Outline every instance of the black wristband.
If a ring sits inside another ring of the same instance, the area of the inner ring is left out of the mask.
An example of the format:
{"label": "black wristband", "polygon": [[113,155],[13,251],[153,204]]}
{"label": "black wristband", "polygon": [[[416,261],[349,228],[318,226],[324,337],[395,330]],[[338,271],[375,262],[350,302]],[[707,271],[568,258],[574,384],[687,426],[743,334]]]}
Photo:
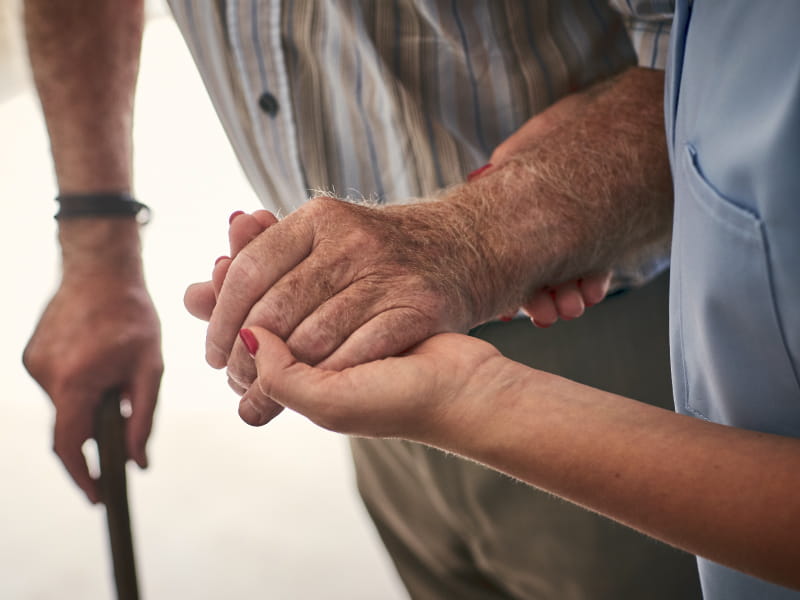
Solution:
{"label": "black wristband", "polygon": [[151,212],[148,206],[134,199],[129,193],[93,193],[91,194],[67,194],[59,195],[56,199],[60,206],[54,217],[58,220],[91,217],[123,217],[134,218],[141,224],[147,224],[150,220]]}

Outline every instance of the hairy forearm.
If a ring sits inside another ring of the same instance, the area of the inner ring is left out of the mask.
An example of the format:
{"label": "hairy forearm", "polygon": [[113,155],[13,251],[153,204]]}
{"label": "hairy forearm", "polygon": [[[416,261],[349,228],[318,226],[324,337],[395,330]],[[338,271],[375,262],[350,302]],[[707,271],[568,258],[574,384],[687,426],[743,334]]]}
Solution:
{"label": "hairy forearm", "polygon": [[473,240],[475,271],[482,274],[484,292],[475,292],[476,311],[482,319],[520,305],[540,286],[556,284],[620,265],[646,248],[659,244],[665,247],[669,237],[672,212],[672,190],[663,123],[663,72],[635,68],[580,95],[575,101],[576,110],[554,111],[544,133],[536,138],[536,142],[474,182],[450,189],[442,199],[452,210],[464,212],[462,234]]}
{"label": "hairy forearm", "polygon": [[[66,2],[54,2],[47,0],[25,0],[25,28],[30,61],[49,135],[58,186],[62,193],[129,192],[132,186],[132,125],[133,103],[143,28],[143,2],[135,0],[118,1],[77,0]],[[103,278],[109,280],[142,281],[138,225],[134,219],[106,218],[83,218],[59,222],[59,231],[65,279]]]}
{"label": "hairy forearm", "polygon": [[473,394],[463,394],[464,399],[425,441],[472,458],[686,550],[740,570],[800,589],[798,532],[800,528],[800,504],[795,497],[800,480],[800,440],[727,427],[684,416],[530,369],[499,357],[474,375]]}
{"label": "hairy forearm", "polygon": [[48,129],[58,184],[62,193],[75,193],[105,191],[131,191],[131,135],[133,102],[143,27],[143,2],[135,0],[118,1],[78,0],[55,2],[48,0],[25,0],[25,29],[32,71]]}

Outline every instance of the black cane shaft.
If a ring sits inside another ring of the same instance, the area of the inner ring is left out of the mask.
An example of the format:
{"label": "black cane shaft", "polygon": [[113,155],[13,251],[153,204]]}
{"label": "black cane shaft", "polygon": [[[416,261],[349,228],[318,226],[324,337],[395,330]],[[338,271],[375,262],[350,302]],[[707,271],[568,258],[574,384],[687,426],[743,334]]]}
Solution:
{"label": "black cane shaft", "polygon": [[139,597],[129,512],[125,464],[127,457],[125,445],[125,420],[120,411],[120,397],[117,391],[110,391],[104,397],[96,415],[96,439],[98,447],[101,474],[99,482],[101,497],[105,505],[116,587],[118,600],[138,600]]}

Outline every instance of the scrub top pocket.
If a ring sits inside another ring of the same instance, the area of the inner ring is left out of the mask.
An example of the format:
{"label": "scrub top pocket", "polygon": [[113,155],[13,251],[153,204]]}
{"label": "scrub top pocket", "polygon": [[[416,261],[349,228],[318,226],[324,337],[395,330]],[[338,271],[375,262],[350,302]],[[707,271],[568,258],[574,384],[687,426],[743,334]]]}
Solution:
{"label": "scrub top pocket", "polygon": [[676,319],[671,344],[676,405],[679,412],[725,424],[782,434],[782,424],[774,415],[784,413],[793,427],[800,421],[800,404],[787,406],[786,397],[798,397],[799,391],[779,325],[771,279],[768,245],[763,224],[758,215],[722,195],[702,174],[702,160],[692,145],[686,144],[678,153],[676,168],[682,171],[677,180],[673,253],[673,288],[671,294],[671,318]]}

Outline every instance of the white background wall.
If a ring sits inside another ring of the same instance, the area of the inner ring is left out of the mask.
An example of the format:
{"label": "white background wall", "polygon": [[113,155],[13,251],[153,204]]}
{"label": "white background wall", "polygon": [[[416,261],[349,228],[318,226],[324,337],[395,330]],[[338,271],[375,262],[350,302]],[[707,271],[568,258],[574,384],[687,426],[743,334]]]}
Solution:
{"label": "white background wall", "polygon": [[[137,195],[154,208],[154,220],[144,231],[148,282],[162,319],[166,367],[156,425],[150,447],[151,468],[145,473],[129,467],[129,489],[142,597],[149,599],[400,599],[406,596],[357,497],[345,439],[318,429],[297,415],[286,414],[265,428],[253,429],[238,421],[236,399],[228,389],[223,374],[210,369],[203,361],[204,326],[184,311],[181,298],[187,283],[207,278],[215,257],[226,253],[227,216],[235,209],[252,210],[259,206],[238,167],[174,23],[154,5],[156,14],[146,29],[135,126]],[[98,599],[114,597],[103,509],[90,506],[73,486],[50,449],[53,412],[49,401],[21,367],[20,354],[59,275],[53,216],[55,190],[46,137],[38,106],[27,82],[19,45],[11,34],[16,26],[16,0],[0,0],[0,257],[2,288],[0,299],[0,374],[0,599]]]}

